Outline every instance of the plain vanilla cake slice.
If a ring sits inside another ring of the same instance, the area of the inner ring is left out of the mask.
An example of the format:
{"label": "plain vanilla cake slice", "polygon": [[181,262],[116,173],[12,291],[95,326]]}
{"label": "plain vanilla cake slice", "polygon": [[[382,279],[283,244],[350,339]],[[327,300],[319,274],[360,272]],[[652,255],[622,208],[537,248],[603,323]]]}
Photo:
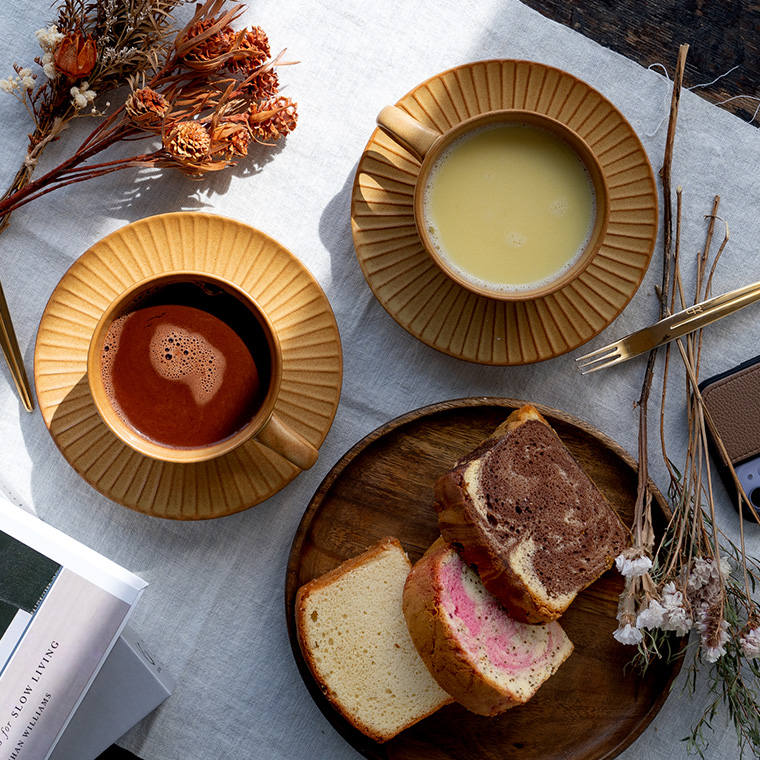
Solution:
{"label": "plain vanilla cake slice", "polygon": [[491,716],[528,701],[573,651],[573,645],[557,621],[541,625],[532,625],[515,621],[483,585],[477,573],[463,561],[458,552],[440,538],[414,566],[405,584],[403,608],[409,630],[419,653],[436,681],[462,705],[476,714]]}
{"label": "plain vanilla cake slice", "polygon": [[403,587],[412,564],[396,538],[385,538],[362,554],[299,588],[296,599],[296,620],[299,645],[314,678],[330,702],[355,727],[377,741],[383,742],[454,700],[437,685],[419,656],[411,639],[402,610]]}
{"label": "plain vanilla cake slice", "polygon": [[490,437],[436,481],[434,489],[436,509],[442,536],[459,550],[466,562],[475,566],[488,590],[505,606],[512,617],[523,622],[540,623],[558,618],[580,592],[612,566],[615,557],[630,544],[631,535],[609,503],[540,413],[529,404],[513,412]]}

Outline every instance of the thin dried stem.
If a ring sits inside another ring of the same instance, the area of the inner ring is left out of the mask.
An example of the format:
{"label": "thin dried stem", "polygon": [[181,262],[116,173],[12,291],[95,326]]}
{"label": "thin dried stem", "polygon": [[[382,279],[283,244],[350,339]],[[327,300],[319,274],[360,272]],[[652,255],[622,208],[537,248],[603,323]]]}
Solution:
{"label": "thin dried stem", "polygon": [[670,276],[670,268],[672,257],[672,166],[678,111],[680,101],[685,65],[689,47],[688,44],[682,44],[679,49],[674,78],[664,156],[663,165],[660,171],[660,176],[663,188],[664,227],[664,259],[662,283],[663,298],[666,298]]}
{"label": "thin dried stem", "polygon": [[[651,525],[651,497],[649,492],[648,461],[648,439],[647,432],[648,402],[652,383],[657,352],[656,348],[649,353],[641,392],[637,405],[639,417],[638,433],[639,467],[638,474],[637,497],[634,509],[634,538],[638,546],[651,555],[653,548],[653,535],[646,546],[641,543],[645,532],[645,525]],[[683,74],[688,45],[682,45],[679,54],[674,84],[666,143],[664,163],[660,173],[665,199],[664,223],[665,233],[665,252],[662,284],[660,290],[660,317],[665,316],[667,310],[670,276],[670,268],[672,237],[671,171],[675,133]]]}

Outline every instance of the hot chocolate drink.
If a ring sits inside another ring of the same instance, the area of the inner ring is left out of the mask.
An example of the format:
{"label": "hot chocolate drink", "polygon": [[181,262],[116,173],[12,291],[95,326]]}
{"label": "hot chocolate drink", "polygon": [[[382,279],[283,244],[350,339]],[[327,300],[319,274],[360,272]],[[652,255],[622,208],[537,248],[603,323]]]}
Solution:
{"label": "hot chocolate drink", "polygon": [[266,394],[271,376],[271,355],[265,334],[255,314],[233,294],[211,282],[187,281],[157,286],[138,297],[111,324],[102,347],[101,358],[102,379],[108,401],[124,423],[144,438],[162,445],[177,448],[194,448],[213,445],[235,434],[255,416]]}

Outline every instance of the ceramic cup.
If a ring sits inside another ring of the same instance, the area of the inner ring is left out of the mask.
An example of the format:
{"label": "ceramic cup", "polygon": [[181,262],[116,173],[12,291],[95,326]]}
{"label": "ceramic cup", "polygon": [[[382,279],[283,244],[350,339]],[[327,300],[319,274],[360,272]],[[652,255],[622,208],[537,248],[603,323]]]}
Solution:
{"label": "ceramic cup", "polygon": [[263,307],[233,283],[207,273],[186,271],[149,277],[123,292],[106,308],[95,329],[87,352],[88,385],[101,420],[124,444],[146,456],[170,463],[196,463],[222,456],[253,438],[301,469],[309,469],[319,457],[317,449],[274,414],[284,369],[278,333]]}
{"label": "ceramic cup", "polygon": [[[597,253],[605,234],[609,219],[609,191],[602,167],[594,153],[580,136],[560,121],[536,112],[521,110],[503,110],[488,112],[468,119],[441,133],[420,123],[399,107],[387,106],[378,114],[377,123],[383,132],[422,162],[415,184],[413,208],[417,229],[424,248],[433,262],[451,278],[467,289],[480,295],[505,301],[525,301],[544,297],[564,287],[582,273]],[[581,162],[591,183],[595,208],[593,223],[584,244],[579,245],[572,263],[534,284],[513,286],[508,283],[493,285],[468,275],[450,263],[430,236],[430,224],[425,215],[425,196],[436,162],[455,141],[493,125],[523,126],[546,132],[568,146]]]}

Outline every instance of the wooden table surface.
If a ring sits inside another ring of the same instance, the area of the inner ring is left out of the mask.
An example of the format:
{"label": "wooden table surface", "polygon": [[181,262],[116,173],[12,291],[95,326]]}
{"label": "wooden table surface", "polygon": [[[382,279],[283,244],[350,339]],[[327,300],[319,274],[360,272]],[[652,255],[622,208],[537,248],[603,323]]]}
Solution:
{"label": "wooden table surface", "polygon": [[[695,93],[758,126],[760,121],[753,118],[760,101],[760,3],[749,0],[521,0],[525,5],[646,67],[655,64],[663,65],[672,79],[680,44],[686,43],[690,45],[683,85],[688,88],[720,80],[708,88],[697,88]],[[130,753],[115,747],[102,754],[98,760],[128,760],[136,758]]]}
{"label": "wooden table surface", "polygon": [[760,126],[760,119],[752,120],[760,102],[760,3],[749,0],[521,0],[524,4],[646,67],[655,64],[663,64],[672,79],[680,44],[686,43],[690,45],[684,76],[684,87],[688,88],[709,83],[719,77],[719,81],[707,88],[697,88],[695,92],[709,101],[720,105],[746,121]]}

